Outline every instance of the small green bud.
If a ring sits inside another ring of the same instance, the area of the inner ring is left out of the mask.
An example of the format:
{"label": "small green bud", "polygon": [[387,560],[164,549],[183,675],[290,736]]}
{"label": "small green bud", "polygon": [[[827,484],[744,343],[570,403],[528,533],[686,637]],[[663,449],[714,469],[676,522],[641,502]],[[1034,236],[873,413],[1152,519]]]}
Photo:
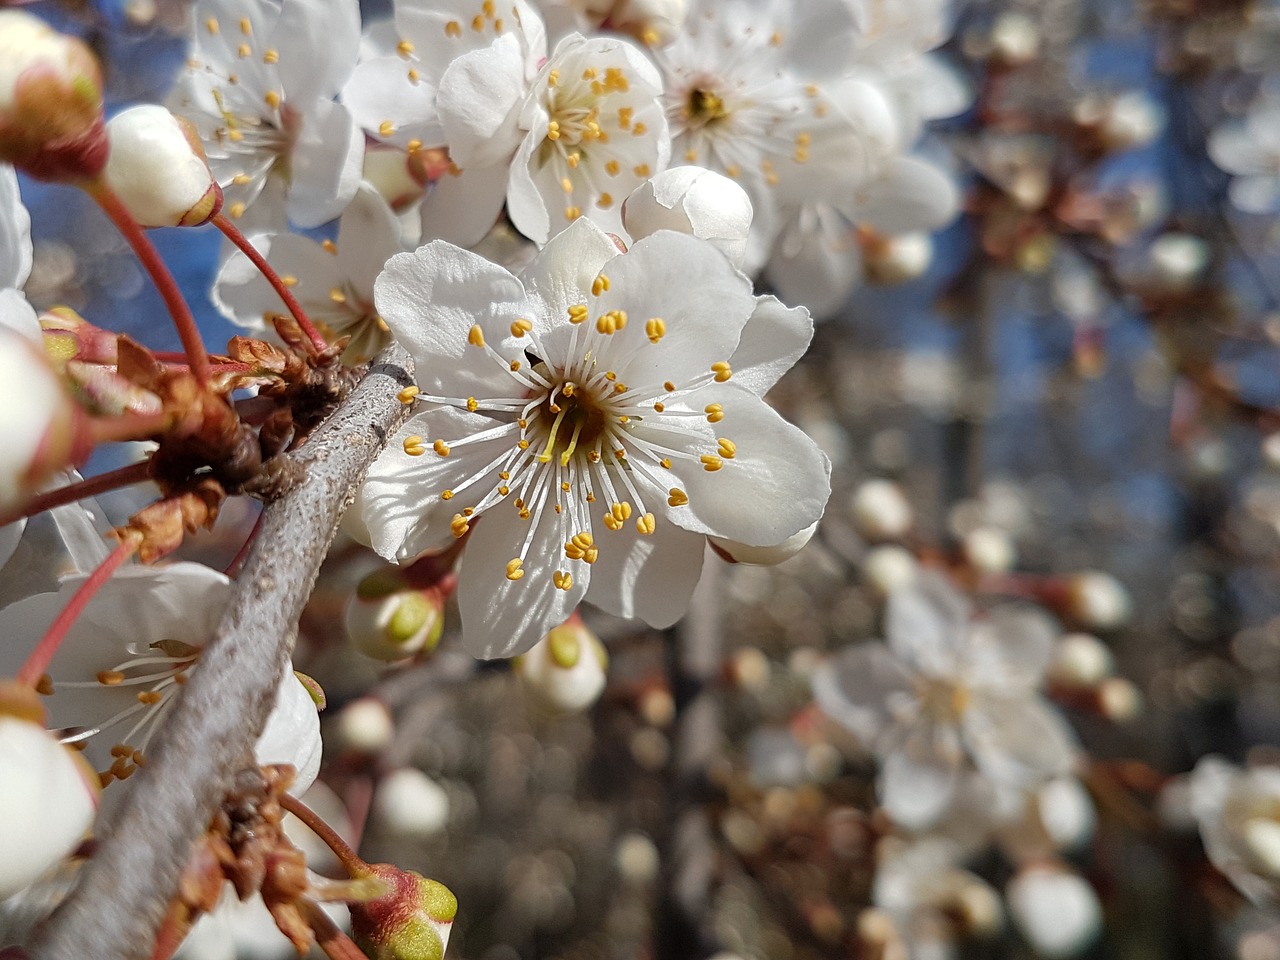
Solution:
{"label": "small green bud", "polygon": [[443,600],[438,591],[413,589],[379,571],[362,582],[347,607],[345,619],[349,636],[360,651],[373,658],[386,661],[396,661],[433,650],[440,638],[443,627]]}
{"label": "small green bud", "polygon": [[390,887],[389,892],[372,900],[350,904],[353,933],[357,944],[373,960],[442,960],[457,910],[457,900],[450,890],[442,884],[414,872],[401,870],[389,864],[372,864],[369,868],[372,874]]}

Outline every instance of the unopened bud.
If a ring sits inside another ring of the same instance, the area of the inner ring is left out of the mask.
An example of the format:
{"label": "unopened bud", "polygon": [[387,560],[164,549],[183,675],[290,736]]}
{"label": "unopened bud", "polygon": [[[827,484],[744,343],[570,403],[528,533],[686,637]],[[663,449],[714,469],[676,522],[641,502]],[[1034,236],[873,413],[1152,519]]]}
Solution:
{"label": "unopened bud", "polygon": [[149,227],[201,225],[218,213],[222,204],[222,191],[211,175],[196,130],[161,106],[147,104],[129,108],[114,116],[106,126],[111,149],[104,174],[107,181],[139,224]]}
{"label": "unopened bud", "polygon": [[932,263],[934,250],[931,234],[921,231],[874,238],[863,243],[863,257],[869,280],[885,285],[894,285],[907,282],[921,276]]}
{"label": "unopened bud", "polygon": [[87,179],[99,174],[106,162],[108,149],[102,110],[102,81],[100,67],[88,47],[76,38],[59,33],[42,20],[12,9],[0,11],[0,162],[9,162],[40,180]]}
{"label": "unopened bud", "polygon": [[401,870],[389,864],[369,865],[371,875],[387,884],[390,892],[371,901],[350,903],[352,929],[356,943],[371,960],[443,960],[457,908],[456,898],[444,885],[413,872]]}
{"label": "unopened bud", "polygon": [[529,651],[517,658],[515,666],[524,685],[548,706],[564,712],[579,712],[585,710],[599,698],[606,684],[607,655],[601,642],[576,616],[553,629]]}
{"label": "unopened bud", "polygon": [[0,711],[0,809],[5,812],[0,824],[0,900],[23,888],[75,849],[92,823],[98,803],[97,776],[79,755],[65,748],[44,727],[26,718]]}
{"label": "unopened bud", "polygon": [[691,235],[707,241],[722,251],[736,267],[742,265],[753,215],[751,201],[743,188],[728,177],[697,166],[682,166],[669,169],[642,184],[625,201],[622,213],[624,225],[635,241],[664,229]]}
{"label": "unopened bud", "polygon": [[1006,573],[1013,567],[1017,554],[1009,535],[997,527],[981,526],[968,531],[962,539],[962,548],[965,558],[970,565],[981,572],[989,574]]}
{"label": "unopened bud", "polygon": [[879,479],[865,481],[855,492],[850,502],[850,514],[857,532],[867,540],[880,541],[899,539],[908,533],[914,521],[913,511],[900,487],[891,481]]}
{"label": "unopened bud", "polygon": [[373,802],[373,814],[380,830],[400,836],[415,839],[427,839],[440,833],[447,825],[450,807],[448,794],[438,783],[418,769],[406,767],[394,771],[379,781]]}
{"label": "unopened bud", "polygon": [[0,326],[0,435],[6,439],[0,450],[0,511],[13,510],[29,499],[56,470],[66,466],[75,452],[80,411],[75,407],[40,348],[22,335]]}
{"label": "unopened bud", "polygon": [[1041,36],[1039,27],[1033,19],[1023,13],[1011,11],[1000,15],[993,24],[990,37],[991,51],[993,58],[1006,65],[1017,66],[1028,63],[1038,56],[1041,44]]}
{"label": "unopened bud", "polygon": [[1115,723],[1125,723],[1137,718],[1141,713],[1143,702],[1141,693],[1131,681],[1121,677],[1113,677],[1104,681],[1097,689],[1098,706],[1104,717]]}
{"label": "unopened bud", "polygon": [[1107,573],[1099,571],[1087,571],[1071,576],[1067,588],[1067,613],[1085,627],[1103,631],[1116,629],[1127,623],[1132,614],[1132,602],[1127,590],[1116,578]]}
{"label": "unopened bud", "polygon": [[1071,688],[1092,689],[1113,674],[1115,665],[1111,652],[1097,637],[1086,633],[1069,633],[1061,637],[1056,644],[1047,674],[1050,681]]}
{"label": "unopened bud", "polygon": [[894,591],[910,585],[916,578],[918,571],[918,563],[914,555],[905,548],[895,545],[886,545],[873,548],[867,552],[862,563],[862,572],[868,584],[879,594],[886,597]]}
{"label": "unopened bud", "polygon": [[334,731],[339,748],[363,754],[375,754],[390,746],[394,733],[394,725],[388,707],[375,697],[367,696],[356,699],[343,707],[334,721]]}
{"label": "unopened bud", "polygon": [[963,933],[968,936],[981,938],[990,937],[999,932],[1004,923],[1004,913],[999,894],[984,881],[972,876],[966,876],[956,884],[950,899],[950,910],[959,922]]}
{"label": "unopened bud", "polygon": [[362,581],[347,606],[345,618],[347,633],[358,650],[374,659],[395,661],[433,650],[440,638],[443,628],[443,601],[437,591],[407,588],[394,574],[378,571]]}
{"label": "unopened bud", "polygon": [[1048,865],[1034,865],[1022,869],[1009,884],[1006,890],[1006,899],[1013,919],[1025,938],[1040,956],[1054,960],[1076,956],[1084,952],[1096,939],[1101,930],[1102,912],[1095,892],[1083,878],[1066,868]]}

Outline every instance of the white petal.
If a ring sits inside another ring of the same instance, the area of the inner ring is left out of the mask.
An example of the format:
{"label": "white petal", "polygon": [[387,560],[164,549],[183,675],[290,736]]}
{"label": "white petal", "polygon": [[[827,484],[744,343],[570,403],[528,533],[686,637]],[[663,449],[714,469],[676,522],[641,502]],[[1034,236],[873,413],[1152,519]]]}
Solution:
{"label": "white petal", "polygon": [[892,722],[891,702],[898,697],[914,697],[912,677],[882,642],[866,642],[849,647],[821,665],[813,675],[812,682],[815,701],[824,713],[855,735],[867,750],[874,749],[878,737]]}
{"label": "white petal", "polygon": [[290,156],[290,182],[288,196],[288,214],[291,221],[304,228],[319,226],[339,215],[351,200],[361,180],[364,138],[345,106],[331,101],[317,99],[306,113]]}
{"label": "white petal", "polygon": [[879,748],[883,758],[878,785],[881,804],[887,814],[898,824],[906,829],[919,830],[931,826],[947,811],[956,790],[962,753],[958,748],[954,729],[944,726],[933,727],[925,725],[902,731],[891,731],[887,745]]}
{"label": "white petal", "polygon": [[806,224],[802,214],[799,221],[793,220],[783,231],[765,268],[765,276],[784,300],[804,304],[819,318],[831,317],[843,308],[854,288],[861,282],[863,274],[863,256],[854,236],[852,226],[833,210],[827,210],[825,219]]}
{"label": "white petal", "polygon": [[348,280],[359,293],[371,296],[374,282],[391,256],[401,251],[399,223],[394,213],[376,189],[367,184],[362,183],[340,219],[337,240],[337,259],[343,278]]}
{"label": "white petal", "polygon": [[1280,208],[1280,177],[1272,175],[1239,176],[1230,183],[1229,195],[1233,204],[1239,209],[1247,213],[1270,214]]}
{"label": "white petal", "polygon": [[618,246],[598,227],[586,219],[576,221],[546,244],[534,260],[521,271],[520,278],[531,299],[541,301],[544,323],[535,322],[537,332],[541,334],[563,327],[568,307],[591,300],[589,293],[596,278],[609,263],[619,256]]}
{"label": "white petal", "polygon": [[[276,292],[243,252],[236,251],[220,269],[210,296],[214,304],[225,317],[235,323],[256,331],[265,331],[269,328],[262,315],[267,312],[286,313],[286,308]],[[309,299],[327,298],[329,290],[334,286],[334,258],[316,242],[297,234],[284,234],[251,236],[250,241],[280,275],[297,277],[298,283],[292,292],[305,304]]]}
{"label": "white petal", "polygon": [[296,777],[288,792],[296,796],[304,792],[314,781],[320,766],[322,748],[318,713],[315,701],[291,670],[287,670],[278,687],[274,706],[254,747],[255,760],[259,765],[276,764],[290,764],[296,769]]}
{"label": "white petal", "polygon": [[443,239],[464,247],[474,246],[488,233],[500,216],[506,197],[508,167],[506,163],[488,167],[469,167],[456,174],[447,174],[431,185],[421,205],[422,235],[424,239]]}
{"label": "white petal", "polygon": [[1058,632],[1052,621],[1037,608],[1009,604],[992,609],[987,616],[977,618],[970,623],[963,641],[963,656],[971,683],[994,692],[1009,694],[1019,691],[1029,691],[1038,686],[1050,662]]}
{"label": "white petal", "polygon": [[631,524],[626,524],[618,531],[604,531],[599,534],[600,555],[593,567],[590,588],[585,600],[616,616],[640,619],[651,626],[661,629],[671,626],[685,614],[694,588],[700,578],[704,555],[705,537],[689,533],[671,524],[660,523],[652,536],[639,536]]}
{"label": "white petal", "polygon": [[405,148],[411,139],[418,139],[427,147],[443,146],[445,140],[437,109],[437,92],[435,87],[424,75],[413,81],[408,76],[409,65],[399,56],[388,56],[363,62],[358,65],[344,89],[342,99],[360,126],[371,133],[379,130],[389,120],[393,131],[390,137],[381,138]]}
{"label": "white petal", "polygon": [[412,252],[392,256],[374,286],[375,304],[397,340],[411,353],[416,365],[415,379],[425,394],[458,398],[508,396],[515,383],[484,351],[467,342],[472,325],[478,325],[495,348],[509,332],[509,324],[524,312],[526,301],[521,283],[505,269],[443,241],[433,241]]}
{"label": "white petal", "polygon": [[536,244],[544,245],[553,233],[551,217],[544,197],[533,178],[530,163],[535,151],[544,140],[547,129],[547,118],[544,113],[538,125],[534,127],[521,143],[511,163],[507,191],[507,209],[510,220],[517,229]]}
{"label": "white petal", "polygon": [[9,164],[0,164],[0,288],[23,288],[31,269],[33,252],[30,236],[30,216],[22,202],[14,169]]}
{"label": "white petal", "polygon": [[0,328],[4,328],[20,334],[35,343],[42,343],[42,334],[36,313],[21,291],[10,288],[0,288]]}
{"label": "white petal", "polygon": [[360,38],[360,13],[358,0],[284,0],[279,17],[271,34],[270,46],[278,52],[277,67],[286,98],[315,97],[330,99],[339,92],[355,65]]}
{"label": "white petal", "polygon": [[966,744],[980,770],[994,782],[1013,786],[1030,787],[1069,772],[1073,767],[1077,751],[1075,738],[1070,728],[1057,712],[1037,697],[1007,697],[983,696],[964,712],[963,725]]}
{"label": "white petal", "polygon": [[[747,390],[728,384],[711,384],[688,395],[687,403],[698,411],[711,402],[721,403],[725,412],[724,421],[713,426],[698,418],[696,433],[686,433],[686,447],[697,455],[717,453],[716,440],[702,440],[705,429],[712,428],[715,436],[727,438],[736,445],[736,455],[715,472],[706,471],[699,461],[676,460],[673,469],[690,501],[684,506],[665,508],[668,518],[685,529],[736,541],[751,546],[775,546],[820,518],[830,494],[830,462],[808,436]],[[686,418],[684,430],[692,430]],[[639,427],[636,435],[645,435]]]}
{"label": "white petal", "polygon": [[924,673],[936,678],[955,679],[960,648],[970,613],[968,602],[954,587],[939,574],[923,571],[911,584],[892,593],[887,604],[885,628],[888,643],[897,655]]}
{"label": "white petal", "polygon": [[[458,601],[462,620],[463,644],[472,655],[482,659],[511,657],[527,651],[552,628],[567,620],[586,592],[590,578],[590,564],[569,561],[564,557],[564,545],[573,534],[567,514],[556,514],[548,503],[539,518],[524,563],[524,576],[514,581],[506,577],[507,562],[518,557],[532,521],[519,521],[514,510],[503,504],[481,519],[472,532],[459,568]],[[558,589],[553,583],[553,571],[571,572],[573,582],[569,590]]]}
{"label": "white petal", "polygon": [[884,233],[893,234],[937,229],[951,222],[959,211],[960,193],[952,177],[934,165],[914,157],[899,157],[878,177],[860,188],[855,194],[854,202],[848,211],[853,220]]}
{"label": "white petal", "polygon": [[522,139],[517,123],[519,103],[527,88],[519,41],[515,34],[505,34],[487,47],[467,54],[454,61],[443,74],[437,99],[439,114],[452,159],[461,167],[476,166],[486,167],[509,163]]}

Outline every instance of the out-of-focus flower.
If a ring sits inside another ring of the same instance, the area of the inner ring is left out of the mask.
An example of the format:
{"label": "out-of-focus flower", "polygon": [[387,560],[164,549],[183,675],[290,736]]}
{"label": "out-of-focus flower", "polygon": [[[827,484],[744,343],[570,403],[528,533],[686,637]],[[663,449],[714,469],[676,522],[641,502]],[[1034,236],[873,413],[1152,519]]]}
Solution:
{"label": "out-of-focus flower", "polygon": [[0,10],[0,162],[13,163],[37,178],[50,180],[88,178],[98,174],[107,160],[107,147],[102,109],[102,75],[96,59],[85,44],[77,38],[57,32],[44,21],[18,10]]}
{"label": "out-of-focus flower", "polygon": [[863,537],[873,541],[891,540],[901,538],[909,532],[914,521],[914,516],[911,506],[901,488],[891,481],[883,479],[872,479],[863,483],[855,490],[850,503],[850,512],[855,528]]}
{"label": "out-of-focus flower", "polygon": [[444,621],[443,598],[438,591],[418,589],[406,586],[394,574],[378,571],[363,580],[348,602],[345,614],[345,624],[348,635],[358,650],[377,660],[398,661],[434,649],[442,633]]}
{"label": "out-of-focus flower", "polygon": [[1280,768],[1265,765],[1242,770],[1216,755],[1200,759],[1190,777],[1191,809],[1199,825],[1201,837],[1209,859],[1242,893],[1257,905],[1274,905],[1280,897]]}
{"label": "out-of-focus flower", "polygon": [[1065,865],[1036,863],[1022,868],[1006,887],[1006,899],[1010,913],[1017,927],[1039,956],[1052,960],[1079,956],[1096,941],[1102,930],[1102,910],[1095,891],[1083,878]]}
{"label": "out-of-focus flower", "polygon": [[448,823],[449,809],[448,793],[437,782],[416,768],[406,767],[393,771],[378,782],[373,801],[373,816],[379,830],[406,838],[425,839],[438,835]]}
{"label": "out-of-focus flower", "polygon": [[[328,341],[351,337],[342,355],[345,363],[354,365],[368,361],[389,342],[390,336],[373,303],[373,283],[388,259],[401,250],[399,223],[383,198],[370,186],[362,184],[340,218],[337,239],[321,243],[293,233],[255,235],[250,240],[281,276],[290,278],[292,293]],[[215,282],[211,298],[225,317],[263,337],[272,329],[263,317],[284,310],[278,295],[246,255],[238,251],[225,260]]]}
{"label": "out-of-focus flower", "polygon": [[129,108],[115,115],[106,125],[111,150],[104,173],[106,180],[138,222],[147,227],[201,225],[221,209],[222,192],[209,171],[199,139],[194,129],[161,106],[147,104]]}
{"label": "out-of-focus flower", "polygon": [[[359,39],[359,13],[357,0],[288,0],[276,5],[225,0],[202,0],[195,8],[196,35],[191,68],[180,78],[169,105],[196,125],[205,148],[210,168],[225,193],[227,215],[238,219],[254,208],[248,223],[259,229],[286,229],[286,219],[304,227],[318,226],[338,215],[350,201],[360,181],[363,139],[347,108],[333,100],[354,67]],[[276,188],[263,192],[270,178],[278,181]]]}
{"label": "out-of-focus flower", "polygon": [[[51,662],[52,693],[45,699],[52,723],[80,739],[89,734],[86,756],[103,767],[103,782],[127,778],[135,771],[152,731],[161,723],[175,693],[215,630],[230,598],[231,582],[220,573],[194,563],[179,563],[164,567],[124,567],[101,587],[70,629]],[[319,725],[315,703],[301,683],[287,672],[259,743],[258,760],[262,763],[292,763],[299,771],[292,790],[303,791],[318,770],[320,755]],[[86,578],[66,578],[58,591],[31,596],[0,611],[0,632],[8,641],[0,647],[0,674],[14,674],[29,651]],[[98,734],[114,728],[123,728],[110,742]]]}
{"label": "out-of-focus flower", "polygon": [[379,753],[391,744],[394,734],[394,721],[386,705],[374,696],[363,696],[345,705],[338,713],[328,730],[333,734],[331,740],[336,749],[371,755]]}
{"label": "out-of-focus flower", "polygon": [[554,628],[541,640],[516,660],[515,667],[526,688],[544,703],[562,712],[582,712],[598,699],[606,686],[607,653],[599,640],[576,615],[567,622]]}
{"label": "out-of-focus flower", "polygon": [[380,312],[414,357],[426,411],[414,416],[373,467],[361,495],[361,514],[379,554],[402,561],[469,533],[458,576],[464,643],[478,657],[510,656],[528,649],[586,599],[618,615],[667,626],[682,614],[699,573],[706,534],[757,548],[777,545],[818,520],[829,493],[829,462],[812,442],[759,398],[802,353],[811,333],[808,323],[774,323],[776,307],[789,322],[795,313],[752,296],[749,282],[709,243],[663,230],[620,255],[614,241],[586,220],[575,224],[550,243],[517,279],[503,269],[440,241],[392,259],[375,287]]}
{"label": "out-of-focus flower", "polygon": [[1226,172],[1235,175],[1228,190],[1232,203],[1244,212],[1261,214],[1274,213],[1280,206],[1280,95],[1270,92],[1263,95],[1253,104],[1244,118],[1222,124],[1210,134],[1207,146],[1210,158]]}
{"label": "out-of-focus flower", "polygon": [[632,239],[638,240],[661,229],[675,230],[708,241],[719,249],[738,267],[742,265],[752,220],[751,200],[741,186],[723,175],[695,166],[679,166],[658,174],[637,188],[625,201],[622,214],[624,226]]}
{"label": "out-of-focus flower", "polygon": [[880,760],[879,790],[885,811],[905,828],[920,829],[937,821],[950,805],[960,778],[970,763],[995,785],[1028,789],[1069,771],[1075,762],[1075,739],[1067,723],[1036,693],[1050,659],[1056,631],[1046,616],[1031,608],[1007,604],[975,618],[965,598],[937,574],[921,574],[914,584],[889,596],[885,627],[888,643],[865,643],[847,649],[824,666],[813,679],[817,703],[830,716],[851,730]]}
{"label": "out-of-focus flower", "polygon": [[78,442],[78,427],[82,415],[63,386],[43,350],[21,333],[6,325],[0,325],[0,439],[0,511],[12,510],[31,498],[55,471],[68,466]]}

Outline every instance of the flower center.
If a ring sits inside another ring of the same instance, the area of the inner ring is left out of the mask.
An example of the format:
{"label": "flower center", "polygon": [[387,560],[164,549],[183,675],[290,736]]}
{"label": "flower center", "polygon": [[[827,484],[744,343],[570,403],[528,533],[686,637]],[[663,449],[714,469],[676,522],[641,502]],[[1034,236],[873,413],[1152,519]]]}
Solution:
{"label": "flower center", "polygon": [[580,447],[584,451],[596,449],[608,429],[606,412],[592,390],[582,388],[570,380],[556,386],[540,406],[539,411],[544,421],[550,424],[546,443],[536,459],[542,464],[557,459],[562,466],[567,466]]}
{"label": "flower center", "polygon": [[691,125],[700,127],[724,119],[729,115],[722,97],[711,91],[700,87],[694,87],[689,93],[686,109],[686,114]]}

